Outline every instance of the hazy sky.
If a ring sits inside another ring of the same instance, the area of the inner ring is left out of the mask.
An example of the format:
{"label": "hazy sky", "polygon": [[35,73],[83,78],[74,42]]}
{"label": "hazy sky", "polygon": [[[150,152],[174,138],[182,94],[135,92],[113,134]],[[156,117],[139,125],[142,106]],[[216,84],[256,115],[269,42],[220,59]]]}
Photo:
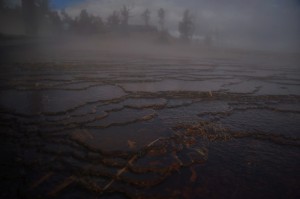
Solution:
{"label": "hazy sky", "polygon": [[83,2],[86,0],[51,0],[51,3],[53,7],[59,9],[68,7],[73,5],[77,3]]}
{"label": "hazy sky", "polygon": [[[197,35],[203,35],[210,31],[218,34],[233,44],[235,43],[240,44],[242,41],[249,44],[268,44],[269,47],[294,47],[298,48],[300,44],[300,0],[49,0],[53,9],[60,9],[65,8],[68,13],[72,16],[78,15],[82,9],[86,9],[90,14],[101,16],[104,20],[115,10],[120,10],[123,5],[128,5],[131,9],[131,17],[129,23],[134,24],[141,24],[142,22],[140,15],[147,8],[151,10],[151,23],[157,26],[157,11],[160,7],[165,8],[167,12],[166,21],[167,28],[172,32],[176,32],[178,28],[178,23],[181,19],[183,13],[185,9],[190,9],[195,16],[195,20],[197,25]],[[11,2],[21,0],[11,0]]]}
{"label": "hazy sky", "polygon": [[300,24],[300,0],[207,0],[82,0],[72,1],[52,0],[56,7],[67,5],[62,3],[70,2],[66,8],[67,12],[74,16],[78,14],[81,9],[86,9],[91,13],[95,15],[99,15],[105,19],[113,10],[119,10],[123,5],[127,5],[132,8],[132,16],[130,22],[134,24],[141,23],[140,13],[147,7],[152,11],[152,24],[157,24],[157,11],[161,6],[167,10],[167,20],[166,18],[167,27],[172,31],[176,31],[184,9],[190,9],[195,16],[197,27],[197,34],[202,35],[209,31],[214,31],[227,38],[233,43],[238,43],[242,40],[250,44],[254,41],[257,43],[269,43],[271,46],[280,44],[280,46],[288,45],[299,46]]}

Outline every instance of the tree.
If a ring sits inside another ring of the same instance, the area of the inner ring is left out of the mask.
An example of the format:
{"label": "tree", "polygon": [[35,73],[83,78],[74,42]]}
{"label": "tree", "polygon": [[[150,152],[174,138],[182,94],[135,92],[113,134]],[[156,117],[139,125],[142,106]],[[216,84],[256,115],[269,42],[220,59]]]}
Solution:
{"label": "tree", "polygon": [[68,23],[72,23],[70,22],[73,21],[72,19],[64,9],[61,11],[62,19],[63,21]]}
{"label": "tree", "polygon": [[104,31],[104,25],[101,17],[97,16],[91,16],[91,33],[99,33]]}
{"label": "tree", "polygon": [[77,27],[79,32],[82,33],[87,33],[88,31],[90,20],[89,14],[88,14],[87,10],[83,9],[82,9],[80,13],[78,18],[77,19]]}
{"label": "tree", "polygon": [[166,11],[162,8],[161,7],[158,11],[158,15],[159,21],[158,20],[159,26],[161,31],[164,31],[165,27],[165,19]]}
{"label": "tree", "polygon": [[49,17],[51,21],[52,27],[52,31],[54,31],[54,33],[59,34],[60,34],[62,30],[62,26],[63,24],[61,19],[57,11],[52,11],[54,12],[49,12]]}
{"label": "tree", "polygon": [[121,23],[120,17],[117,11],[115,11],[107,18],[107,22],[108,26],[111,26],[112,27],[120,25],[120,21]]}
{"label": "tree", "polygon": [[185,10],[183,17],[181,22],[179,22],[179,26],[178,26],[181,38],[184,40],[189,40],[191,39],[193,35],[195,30],[194,17],[190,14],[189,10]]}
{"label": "tree", "polygon": [[147,26],[148,28],[150,20],[150,16],[151,12],[150,13],[149,9],[146,9],[141,15],[142,18],[145,24],[145,26]]}
{"label": "tree", "polygon": [[102,29],[102,27],[103,23],[101,18],[99,17],[94,16],[89,14],[85,9],[83,9],[80,14],[77,20],[77,26],[80,33],[88,34],[95,33],[96,33]]}
{"label": "tree", "polygon": [[120,12],[121,14],[121,24],[127,26],[128,24],[128,23],[130,16],[130,10],[127,6],[123,5],[123,7]]}
{"label": "tree", "polygon": [[81,10],[78,20],[78,21],[80,25],[85,25],[89,23],[90,22],[90,18],[88,12],[84,9],[82,10]]}
{"label": "tree", "polygon": [[75,21],[67,14],[69,13],[65,13],[67,12],[63,9],[60,13],[62,17],[62,21],[63,27],[65,31],[68,31],[74,28]]}

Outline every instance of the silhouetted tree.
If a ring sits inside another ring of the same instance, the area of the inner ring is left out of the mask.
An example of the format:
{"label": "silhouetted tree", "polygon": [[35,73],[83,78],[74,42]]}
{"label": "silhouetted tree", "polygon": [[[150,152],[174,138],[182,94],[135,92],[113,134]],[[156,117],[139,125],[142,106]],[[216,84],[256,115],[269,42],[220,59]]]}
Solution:
{"label": "silhouetted tree", "polygon": [[90,16],[91,24],[91,33],[100,33],[104,31],[104,24],[101,17],[97,16]]}
{"label": "silhouetted tree", "polygon": [[[90,15],[86,10],[82,10],[79,16],[76,21],[77,21],[77,25],[80,33],[91,34],[95,34],[100,32],[104,30],[103,29],[104,25],[102,20],[101,17]],[[68,15],[65,15],[66,20],[67,19],[69,18]]]}
{"label": "silhouetted tree", "polygon": [[69,31],[74,30],[75,22],[75,20],[74,20],[67,14],[65,10],[62,10],[61,12],[62,20],[62,24],[63,28],[65,31]]}
{"label": "silhouetted tree", "polygon": [[141,15],[142,18],[145,24],[145,26],[147,26],[148,27],[150,22],[150,18],[151,12],[150,13],[149,9],[146,9]]}
{"label": "silhouetted tree", "polygon": [[128,23],[130,16],[130,10],[127,6],[123,5],[123,7],[120,12],[121,14],[121,24],[127,26],[128,24]]}
{"label": "silhouetted tree", "polygon": [[76,20],[77,25],[77,29],[79,33],[86,34],[91,33],[92,29],[92,22],[91,17],[87,11],[88,10],[82,9],[80,13],[78,18]]}
{"label": "silhouetted tree", "polygon": [[81,10],[78,20],[79,24],[84,25],[89,23],[90,19],[88,12],[84,9],[82,10]]}
{"label": "silhouetted tree", "polygon": [[63,25],[62,21],[57,11],[52,11],[54,12],[49,13],[49,17],[51,21],[52,29],[54,32],[54,33],[58,34],[61,33],[62,29],[62,25]]}
{"label": "silhouetted tree", "polygon": [[185,10],[183,17],[181,22],[179,22],[179,26],[178,26],[181,38],[185,40],[189,40],[191,39],[193,35],[195,30],[194,17],[190,14],[189,10]]}
{"label": "silhouetted tree", "polygon": [[63,9],[61,12],[63,22],[64,21],[70,23],[72,21],[74,20],[67,14],[69,13],[65,13],[67,12]]}
{"label": "silhouetted tree", "polygon": [[165,9],[161,8],[159,9],[157,15],[158,13],[159,22],[158,20],[160,30],[163,31],[164,31],[165,27],[165,17],[166,13]]}
{"label": "silhouetted tree", "polygon": [[169,43],[169,40],[171,36],[170,35],[166,29],[165,28],[165,21],[166,13],[165,9],[161,8],[160,8],[157,13],[158,19],[159,19],[158,21],[160,33],[159,34],[158,41],[161,43]]}
{"label": "silhouetted tree", "polygon": [[117,11],[114,11],[107,19],[107,25],[111,27],[114,27],[120,25],[120,21],[121,23],[120,17]]}

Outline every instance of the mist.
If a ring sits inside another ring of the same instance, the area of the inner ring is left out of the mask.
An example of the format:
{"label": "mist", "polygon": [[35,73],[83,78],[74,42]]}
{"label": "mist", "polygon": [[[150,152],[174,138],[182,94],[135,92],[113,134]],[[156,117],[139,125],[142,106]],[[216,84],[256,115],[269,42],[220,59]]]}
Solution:
{"label": "mist", "polygon": [[116,10],[123,5],[128,5],[132,7],[132,17],[129,21],[134,24],[140,24],[141,20],[139,15],[146,7],[152,11],[153,18],[151,21],[152,24],[157,24],[156,12],[161,7],[166,9],[167,13],[166,23],[168,28],[173,35],[179,35],[178,30],[178,24],[185,9],[190,9],[195,17],[196,29],[194,37],[202,39],[207,34],[214,34],[217,45],[223,45],[237,47],[246,47],[255,49],[274,50],[290,50],[295,51],[299,49],[299,43],[300,27],[299,23],[300,13],[300,5],[299,1],[290,0],[286,1],[272,0],[263,1],[255,0],[250,2],[245,0],[213,1],[202,0],[198,1],[189,0],[184,2],[175,0],[167,1],[120,1],[116,0],[110,1],[92,1],[94,0],[76,4],[66,9],[72,16],[76,16],[83,7],[93,14],[104,17],[114,10]]}
{"label": "mist", "polygon": [[[193,43],[203,47],[208,43],[210,47],[244,49],[283,52],[299,52],[300,47],[300,25],[299,21],[300,15],[300,3],[296,0],[281,1],[277,0],[268,0],[264,1],[254,0],[250,2],[245,0],[230,0],[225,2],[218,0],[211,1],[205,0],[196,1],[192,0],[185,1],[171,0],[162,1],[156,0],[151,1],[141,0],[84,0],[71,3],[67,1],[63,5],[57,1],[49,1],[46,9],[49,9],[49,14],[40,15],[35,22],[31,19],[31,23],[37,23],[39,24],[37,37],[62,37],[68,40],[68,37],[79,36],[83,39],[91,38],[90,36],[79,34],[75,34],[76,31],[67,31],[71,27],[70,23],[76,23],[81,12],[85,10],[89,16],[98,17],[92,20],[100,20],[102,26],[91,36],[100,39],[106,39],[108,34],[119,36],[123,34],[125,41],[127,35],[140,33],[137,29],[142,29],[144,22],[141,15],[147,8],[149,11],[149,26],[151,26],[152,30],[144,31],[145,39],[139,34],[138,38],[143,42],[149,39],[149,35],[153,34],[150,43],[156,42],[153,29],[159,30],[159,21],[157,13],[160,8],[165,9],[164,29],[170,36],[172,44],[176,43],[176,38],[180,38],[179,24],[183,17],[184,11],[189,10],[192,18],[194,28],[190,43]],[[17,14],[12,14],[7,11],[2,13],[0,24],[0,30],[3,34],[22,35],[26,35],[26,25],[21,17],[25,15],[20,9],[21,1],[3,1],[3,4],[11,10],[15,8],[19,10]],[[128,20],[129,30],[121,32],[121,27],[108,30],[108,18],[115,11],[119,16],[124,5],[127,8],[129,13]],[[95,37],[95,33],[99,35]]]}

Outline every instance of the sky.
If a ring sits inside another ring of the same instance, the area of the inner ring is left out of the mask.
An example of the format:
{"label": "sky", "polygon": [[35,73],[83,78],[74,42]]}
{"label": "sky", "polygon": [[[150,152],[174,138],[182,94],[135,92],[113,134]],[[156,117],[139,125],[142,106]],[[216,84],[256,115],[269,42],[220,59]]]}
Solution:
{"label": "sky", "polygon": [[67,7],[76,5],[76,4],[84,2],[86,0],[51,0],[51,6],[56,9],[60,9],[67,8]]}
{"label": "sky", "polygon": [[[69,7],[69,6],[73,6],[78,3],[86,1],[87,0],[49,0],[52,8],[57,9],[61,9]],[[21,2],[21,0],[7,0],[6,3],[13,6],[14,5],[16,4],[20,4]]]}

